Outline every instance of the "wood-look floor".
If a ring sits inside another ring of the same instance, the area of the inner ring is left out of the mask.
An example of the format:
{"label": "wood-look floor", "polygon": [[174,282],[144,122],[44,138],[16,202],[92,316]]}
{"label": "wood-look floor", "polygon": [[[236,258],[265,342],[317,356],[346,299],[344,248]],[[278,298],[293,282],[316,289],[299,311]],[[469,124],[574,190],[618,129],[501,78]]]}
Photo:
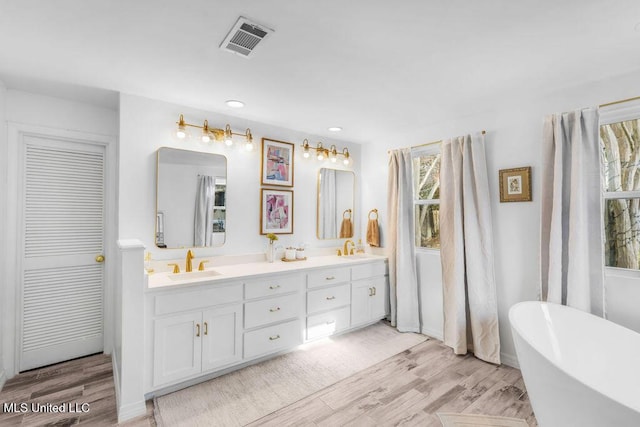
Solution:
{"label": "wood-look floor", "polygon": [[[390,425],[441,426],[436,412],[448,412],[493,415],[525,419],[532,427],[537,426],[519,370],[504,366],[496,366],[481,361],[471,356],[455,356],[448,347],[435,340],[429,340],[256,421],[249,426],[383,426]],[[8,381],[0,394],[0,426],[63,426],[80,424],[103,426],[117,425],[115,395],[110,356],[96,355],[23,373]],[[90,403],[90,411],[84,414],[26,413],[4,413],[1,406],[5,403]],[[128,427],[155,426],[152,401],[147,401],[147,415],[123,424]]]}
{"label": "wood-look floor", "polygon": [[[84,425],[107,426],[117,425],[116,401],[111,358],[106,355],[94,355],[22,373],[7,381],[0,394],[0,426],[57,426]],[[75,413],[68,412],[62,413],[31,412],[31,403],[52,404],[59,405],[65,403],[75,409],[77,402],[79,411]],[[128,427],[150,427],[155,426],[152,400],[147,403],[147,414],[123,424]],[[29,409],[26,413],[5,413],[4,403],[26,403]],[[89,403],[88,412],[82,413],[83,403]]]}
{"label": "wood-look floor", "polygon": [[392,426],[400,425],[415,426],[441,426],[436,412],[468,413],[520,418],[525,419],[530,426],[537,426],[522,379],[520,371],[506,366],[496,366],[481,361],[470,355],[457,356],[439,341],[429,340],[374,366],[352,376],[254,422],[250,426]]}

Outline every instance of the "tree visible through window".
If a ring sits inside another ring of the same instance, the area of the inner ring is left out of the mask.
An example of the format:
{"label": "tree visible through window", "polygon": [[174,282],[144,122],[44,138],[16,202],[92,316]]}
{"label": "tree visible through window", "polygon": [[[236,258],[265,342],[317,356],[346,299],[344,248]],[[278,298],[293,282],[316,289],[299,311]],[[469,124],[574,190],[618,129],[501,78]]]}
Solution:
{"label": "tree visible through window", "polygon": [[439,147],[428,151],[424,150],[413,153],[413,180],[415,215],[415,230],[416,246],[426,248],[440,248],[440,240],[439,212],[440,168],[440,156]]}
{"label": "tree visible through window", "polygon": [[600,125],[600,138],[604,161],[604,217],[605,231],[605,266],[633,269],[639,269],[640,263],[640,147],[640,119],[635,119],[615,123]]}

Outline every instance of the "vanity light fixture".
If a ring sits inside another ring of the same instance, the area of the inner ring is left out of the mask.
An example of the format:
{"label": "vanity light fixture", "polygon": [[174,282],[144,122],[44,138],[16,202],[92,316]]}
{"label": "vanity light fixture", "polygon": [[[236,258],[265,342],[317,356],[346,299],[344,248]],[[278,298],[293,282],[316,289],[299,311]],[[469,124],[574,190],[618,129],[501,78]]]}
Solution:
{"label": "vanity light fixture", "polygon": [[179,118],[178,127],[176,134],[176,136],[180,139],[184,139],[186,136],[186,124],[184,120],[182,113]]}
{"label": "vanity light fixture", "polygon": [[210,133],[207,120],[205,120],[204,123],[202,132],[202,136],[201,138],[204,143],[207,143],[211,141]]}
{"label": "vanity light fixture", "polygon": [[311,155],[311,150],[315,150],[317,160],[324,161],[328,157],[332,163],[336,163],[339,157],[342,156],[344,165],[347,166],[351,163],[351,157],[349,152],[346,147],[340,152],[335,145],[331,145],[329,149],[323,147],[323,142],[318,142],[315,147],[311,146],[308,140],[304,139],[302,144],[303,152],[303,157],[308,159]]}
{"label": "vanity light fixture", "polygon": [[181,114],[177,123],[176,135],[179,139],[183,139],[187,137],[186,127],[192,127],[197,128],[202,130],[201,138],[203,142],[209,142],[213,139],[215,141],[223,141],[228,146],[233,145],[233,136],[245,136],[245,150],[250,151],[254,150],[255,146],[250,129],[248,128],[242,133],[233,132],[229,124],[226,125],[224,130],[222,129],[209,127],[208,120],[205,120],[203,126],[196,125],[185,122],[183,115]]}

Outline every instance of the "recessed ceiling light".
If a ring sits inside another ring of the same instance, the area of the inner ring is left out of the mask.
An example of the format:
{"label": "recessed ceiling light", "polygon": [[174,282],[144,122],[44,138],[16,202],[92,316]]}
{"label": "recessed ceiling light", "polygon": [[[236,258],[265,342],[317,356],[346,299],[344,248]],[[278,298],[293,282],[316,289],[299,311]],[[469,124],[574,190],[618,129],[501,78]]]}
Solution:
{"label": "recessed ceiling light", "polygon": [[244,107],[245,104],[241,101],[235,100],[228,100],[224,103],[226,103],[226,105],[232,108],[240,108]]}
{"label": "recessed ceiling light", "polygon": [[329,127],[328,130],[332,132],[338,132],[342,130],[342,128],[340,127]]}

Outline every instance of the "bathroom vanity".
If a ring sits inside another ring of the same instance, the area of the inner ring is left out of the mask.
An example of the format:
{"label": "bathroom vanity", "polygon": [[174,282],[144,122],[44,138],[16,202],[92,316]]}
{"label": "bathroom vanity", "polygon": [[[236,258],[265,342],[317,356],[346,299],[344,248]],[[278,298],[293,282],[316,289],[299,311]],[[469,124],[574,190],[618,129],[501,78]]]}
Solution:
{"label": "bathroom vanity", "polygon": [[388,286],[386,257],[370,255],[358,255],[349,257],[319,256],[300,262],[258,262],[214,267],[206,270],[180,274],[160,273],[146,276],[145,305],[145,360],[144,391],[147,396],[173,390],[199,382],[293,349],[304,342],[363,327],[384,318],[388,312]]}

